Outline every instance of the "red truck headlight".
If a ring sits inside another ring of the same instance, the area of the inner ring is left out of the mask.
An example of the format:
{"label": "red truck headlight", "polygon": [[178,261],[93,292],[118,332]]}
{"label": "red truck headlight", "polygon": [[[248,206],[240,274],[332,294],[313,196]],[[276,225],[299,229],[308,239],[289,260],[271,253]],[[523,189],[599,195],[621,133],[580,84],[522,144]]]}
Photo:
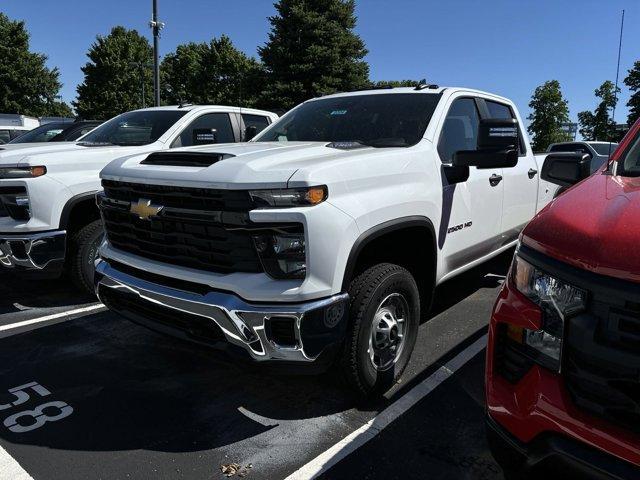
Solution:
{"label": "red truck headlight", "polygon": [[542,312],[542,328],[538,330],[531,330],[519,327],[509,326],[509,336],[523,345],[526,349],[529,356],[538,363],[554,371],[560,371],[562,344],[566,319],[581,312],[586,308],[587,292],[549,274],[523,259],[516,253],[511,270],[511,281],[514,287],[535,304],[539,306]]}

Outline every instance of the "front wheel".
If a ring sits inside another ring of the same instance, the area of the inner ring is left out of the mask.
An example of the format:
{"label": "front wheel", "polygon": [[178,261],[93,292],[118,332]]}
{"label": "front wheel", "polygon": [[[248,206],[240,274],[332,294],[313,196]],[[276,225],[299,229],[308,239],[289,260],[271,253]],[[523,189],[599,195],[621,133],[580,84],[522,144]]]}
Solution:
{"label": "front wheel", "polygon": [[388,390],[399,378],[407,365],[415,344],[420,318],[420,298],[415,280],[407,270],[397,265],[385,263],[373,266],[354,279],[349,288],[350,300],[350,324],[341,361],[341,366],[347,381],[357,392],[360,396],[365,397]]}
{"label": "front wheel", "polygon": [[86,225],[76,232],[71,239],[70,252],[69,250],[70,259],[69,272],[71,279],[76,286],[91,295],[95,295],[93,281],[95,266],[95,261],[98,255],[98,250],[104,236],[104,232],[101,220],[96,220]]}

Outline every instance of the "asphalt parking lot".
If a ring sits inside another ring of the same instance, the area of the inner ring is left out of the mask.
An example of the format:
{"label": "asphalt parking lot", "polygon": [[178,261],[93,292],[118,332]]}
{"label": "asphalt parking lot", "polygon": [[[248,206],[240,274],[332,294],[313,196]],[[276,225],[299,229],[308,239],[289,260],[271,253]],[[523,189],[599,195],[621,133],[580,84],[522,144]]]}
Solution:
{"label": "asphalt parking lot", "polygon": [[484,438],[483,405],[484,333],[497,290],[506,272],[512,252],[507,253],[439,287],[433,313],[421,325],[416,349],[401,382],[382,399],[368,404],[358,404],[331,374],[316,376],[289,376],[236,364],[223,353],[188,344],[149,331],[107,312],[89,298],[77,294],[68,283],[21,280],[2,273],[0,291],[0,479],[171,478],[222,479],[221,465],[240,464],[247,479],[309,478],[316,473],[323,479],[361,478],[366,479],[502,479],[500,470],[491,457]]}

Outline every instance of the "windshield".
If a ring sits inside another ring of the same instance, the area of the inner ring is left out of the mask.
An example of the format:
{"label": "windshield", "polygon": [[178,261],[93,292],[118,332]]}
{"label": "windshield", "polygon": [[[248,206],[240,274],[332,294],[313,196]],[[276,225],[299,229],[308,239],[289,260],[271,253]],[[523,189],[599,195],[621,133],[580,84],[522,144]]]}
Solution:
{"label": "windshield", "polygon": [[25,133],[10,141],[10,144],[40,142],[45,142],[49,141],[64,130],[67,127],[72,124],[56,123],[47,123]]}
{"label": "windshield", "polygon": [[106,122],[82,138],[80,145],[120,145],[125,146],[144,145],[152,143],[165,133],[179,119],[188,112],[173,110],[168,111],[154,110],[127,112]]}
{"label": "windshield", "polygon": [[419,93],[401,93],[358,95],[320,99],[306,102],[285,115],[270,128],[256,138],[255,141],[306,141],[329,142],[356,142],[375,147],[404,147],[415,145],[422,137],[440,98],[439,94]]}
{"label": "windshield", "polygon": [[616,171],[618,175],[634,177],[640,177],[640,134],[636,134],[635,138],[631,142],[629,147],[619,156]]}
{"label": "windshield", "polygon": [[598,155],[608,156],[614,152],[619,145],[616,143],[590,143],[589,145],[596,151]]}

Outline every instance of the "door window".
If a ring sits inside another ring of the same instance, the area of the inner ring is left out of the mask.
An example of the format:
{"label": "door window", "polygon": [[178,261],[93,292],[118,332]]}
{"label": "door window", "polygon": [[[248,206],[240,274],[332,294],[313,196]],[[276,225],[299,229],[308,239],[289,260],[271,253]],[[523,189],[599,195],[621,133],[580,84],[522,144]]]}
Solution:
{"label": "door window", "polygon": [[269,120],[266,116],[247,114],[242,114],[242,118],[245,124],[245,128],[254,126],[256,129],[256,133],[258,133],[265,129],[269,124]]}
{"label": "door window", "polygon": [[438,150],[441,160],[446,163],[451,163],[455,152],[463,150],[477,150],[477,143],[479,120],[479,114],[474,99],[470,98],[460,98],[453,102],[446,117],[438,146]]}
{"label": "door window", "polygon": [[[516,118],[510,106],[492,101],[488,100],[485,100],[485,103],[489,112],[490,118],[495,119],[516,119]],[[519,152],[521,155],[525,153],[524,137],[523,137],[521,129],[519,132]]]}
{"label": "door window", "polygon": [[194,130],[205,129],[211,129],[215,130],[215,143],[231,143],[236,142],[228,113],[211,113],[200,116],[196,119],[187,127],[183,131],[172,143],[171,148],[190,146],[193,145],[193,134]]}

